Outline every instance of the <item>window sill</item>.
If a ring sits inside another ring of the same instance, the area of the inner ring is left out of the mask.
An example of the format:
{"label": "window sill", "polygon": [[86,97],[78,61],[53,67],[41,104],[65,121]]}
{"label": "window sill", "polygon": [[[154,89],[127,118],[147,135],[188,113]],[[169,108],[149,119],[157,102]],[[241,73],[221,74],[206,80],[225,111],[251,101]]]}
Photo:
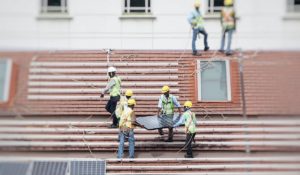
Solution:
{"label": "window sill", "polygon": [[157,18],[151,14],[147,14],[141,13],[142,14],[136,13],[131,14],[133,13],[129,14],[123,14],[118,18],[122,20],[131,19],[143,19],[154,20]]}
{"label": "window sill", "polygon": [[220,13],[213,13],[209,14],[205,14],[203,18],[206,20],[220,20]]}
{"label": "window sill", "polygon": [[72,17],[67,13],[42,13],[36,18],[39,20],[71,20],[74,18]]}
{"label": "window sill", "polygon": [[287,14],[283,16],[283,20],[300,20],[300,13],[299,13],[293,12],[295,13],[287,13]]}

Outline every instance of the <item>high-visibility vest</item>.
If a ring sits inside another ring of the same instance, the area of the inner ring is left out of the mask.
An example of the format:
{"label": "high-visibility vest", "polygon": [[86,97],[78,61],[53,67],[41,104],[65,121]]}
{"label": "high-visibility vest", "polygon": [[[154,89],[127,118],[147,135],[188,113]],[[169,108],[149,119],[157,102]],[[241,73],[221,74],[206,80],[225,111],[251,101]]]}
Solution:
{"label": "high-visibility vest", "polygon": [[168,99],[163,95],[161,95],[162,103],[162,108],[163,114],[169,115],[174,114],[174,107],[173,96],[171,95],[170,94]]}
{"label": "high-visibility vest", "polygon": [[112,97],[119,96],[120,95],[121,81],[121,79],[119,77],[115,76],[112,78],[115,82],[115,84],[112,88],[110,92],[110,96],[114,96]]}
{"label": "high-visibility vest", "polygon": [[222,16],[222,21],[223,29],[233,29],[235,28],[234,15],[234,8],[232,7],[224,7],[221,12]]}
{"label": "high-visibility vest", "polygon": [[193,12],[192,12],[194,19],[193,17],[192,24],[195,26],[193,27],[198,29],[199,28],[204,28],[204,23],[203,18],[200,13],[200,12],[195,11]]}
{"label": "high-visibility vest", "polygon": [[128,100],[125,96],[121,96],[120,100],[117,105],[115,113],[117,118],[120,118],[123,112],[127,107],[128,109]]}
{"label": "high-visibility vest", "polygon": [[195,113],[194,113],[189,110],[187,111],[183,114],[183,116],[185,120],[185,126],[187,129],[189,133],[195,133],[196,131],[196,125],[197,119],[196,121]]}
{"label": "high-visibility vest", "polygon": [[124,109],[124,110],[120,118],[119,127],[122,128],[130,128],[130,129],[134,128],[134,125],[132,123],[131,118],[133,111],[131,108],[128,108]]}

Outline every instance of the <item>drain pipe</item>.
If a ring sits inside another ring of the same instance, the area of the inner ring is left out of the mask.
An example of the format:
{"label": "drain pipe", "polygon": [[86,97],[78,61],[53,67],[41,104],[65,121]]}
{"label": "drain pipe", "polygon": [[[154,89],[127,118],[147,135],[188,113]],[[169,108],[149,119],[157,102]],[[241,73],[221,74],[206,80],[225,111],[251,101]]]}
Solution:
{"label": "drain pipe", "polygon": [[[239,63],[239,70],[240,80],[241,92],[242,102],[243,118],[246,122],[248,119],[246,111],[247,108],[246,107],[245,90],[244,85],[244,75],[243,68],[244,70],[243,63],[243,54],[242,49],[239,49],[238,61]],[[251,149],[249,144],[246,144],[245,146],[245,150],[247,154],[249,154],[251,153]],[[247,126],[245,123],[244,128],[247,128]],[[245,132],[245,135],[248,135],[248,132]],[[247,142],[250,140],[246,139]]]}

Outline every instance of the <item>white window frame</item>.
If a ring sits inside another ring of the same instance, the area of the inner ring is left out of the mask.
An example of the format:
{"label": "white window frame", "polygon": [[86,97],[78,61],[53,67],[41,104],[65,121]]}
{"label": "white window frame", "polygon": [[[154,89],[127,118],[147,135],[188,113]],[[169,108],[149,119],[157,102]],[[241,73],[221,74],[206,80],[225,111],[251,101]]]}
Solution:
{"label": "white window frame", "polygon": [[54,7],[48,6],[48,0],[41,0],[41,13],[56,13],[54,12],[59,13],[68,13],[68,4],[67,0],[61,0],[61,6],[58,6]]}
{"label": "white window frame", "polygon": [[295,2],[295,0],[287,0],[287,8],[288,12],[293,12],[300,13],[300,5],[296,5]]}
{"label": "white window frame", "polygon": [[6,70],[5,74],[4,87],[3,94],[4,92],[4,98],[2,99],[0,99],[0,102],[7,102],[9,100],[10,92],[10,88],[12,73],[12,67],[13,65],[12,60],[8,59],[4,59],[6,62]]}
{"label": "white window frame", "polygon": [[[230,66],[230,62],[229,60],[215,59],[215,60],[201,59],[202,60],[197,60],[197,78],[198,84],[197,82],[198,88],[198,101],[203,102],[230,102],[232,101],[231,86],[231,80],[230,71],[231,73]],[[227,92],[227,100],[223,101],[223,100],[212,101],[206,100],[202,100],[202,86],[201,80],[202,82],[201,75],[201,61],[206,61],[204,62],[211,61],[213,65],[213,62],[216,61],[224,61],[226,66],[226,74]]]}
{"label": "white window frame", "polygon": [[207,3],[207,7],[206,14],[214,14],[219,13],[221,12],[217,12],[214,10],[220,10],[224,7],[223,6],[219,7],[215,7],[214,4],[214,0],[207,0],[206,3]]}
{"label": "white window frame", "polygon": [[[123,13],[125,14],[140,13],[150,14],[152,13],[152,9],[151,8],[152,4],[151,0],[146,0],[145,1],[145,7],[131,7],[130,2],[130,0],[125,0],[123,2]],[[144,10],[144,12],[131,12],[131,10]],[[125,1],[127,2],[127,8],[125,5]],[[148,6],[149,2],[150,1],[150,6]]]}

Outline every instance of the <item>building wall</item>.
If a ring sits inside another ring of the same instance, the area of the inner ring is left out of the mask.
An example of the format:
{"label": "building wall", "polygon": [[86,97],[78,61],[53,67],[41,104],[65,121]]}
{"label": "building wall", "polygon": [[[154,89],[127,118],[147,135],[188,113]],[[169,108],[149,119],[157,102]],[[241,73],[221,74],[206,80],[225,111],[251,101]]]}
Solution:
{"label": "building wall", "polygon": [[[69,19],[41,19],[39,14],[40,6],[40,0],[28,0],[24,1],[14,0],[1,0],[0,13],[0,50],[39,50],[60,49],[65,50],[74,49],[91,50],[107,48],[122,49],[190,49],[191,37],[191,33],[189,25],[186,20],[187,15],[193,7],[193,0],[152,0],[152,11],[155,18],[129,19],[122,18],[122,1],[118,0],[91,0],[87,1],[79,0],[69,0]],[[300,21],[299,14],[294,15],[295,19],[287,18],[288,17],[286,0],[236,0],[236,8],[239,19],[236,33],[234,36],[233,48],[240,48],[254,50],[300,50]],[[220,23],[218,18],[206,18],[206,29],[209,34],[209,43],[212,49],[218,49],[220,42],[221,28]],[[202,10],[205,11],[206,5],[205,0],[202,0]],[[202,41],[198,43],[201,44],[200,49],[203,46]]]}

